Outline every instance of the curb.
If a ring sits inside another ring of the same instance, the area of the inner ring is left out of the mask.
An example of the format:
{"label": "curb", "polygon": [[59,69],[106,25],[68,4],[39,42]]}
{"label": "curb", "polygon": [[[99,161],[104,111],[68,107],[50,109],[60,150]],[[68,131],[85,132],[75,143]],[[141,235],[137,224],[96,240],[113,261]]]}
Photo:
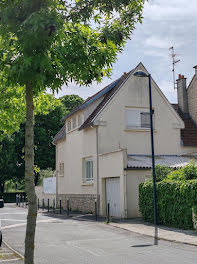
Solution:
{"label": "curb", "polygon": [[[194,246],[197,247],[197,242],[196,244],[191,242],[186,242],[178,240],[173,239],[169,239],[159,236],[155,239],[160,240],[167,241],[169,242],[181,244]],[[116,224],[110,223],[109,224],[110,226],[121,229],[131,232],[142,235],[150,237],[155,238],[155,235],[146,234],[144,233],[128,229],[128,228],[117,226]]]}
{"label": "curb", "polygon": [[24,260],[24,256],[19,252],[13,248],[4,240],[3,241],[4,245],[7,247],[21,259]]}

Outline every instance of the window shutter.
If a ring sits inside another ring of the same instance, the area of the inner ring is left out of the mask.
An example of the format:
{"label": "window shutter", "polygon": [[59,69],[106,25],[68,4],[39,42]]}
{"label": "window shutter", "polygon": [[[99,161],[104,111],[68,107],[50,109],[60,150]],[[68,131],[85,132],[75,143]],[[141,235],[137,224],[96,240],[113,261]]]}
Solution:
{"label": "window shutter", "polygon": [[141,115],[141,127],[148,128],[150,128],[150,113],[146,112],[142,112]]}
{"label": "window shutter", "polygon": [[136,127],[140,127],[140,112],[141,111],[137,110],[126,109],[126,127],[129,128]]}

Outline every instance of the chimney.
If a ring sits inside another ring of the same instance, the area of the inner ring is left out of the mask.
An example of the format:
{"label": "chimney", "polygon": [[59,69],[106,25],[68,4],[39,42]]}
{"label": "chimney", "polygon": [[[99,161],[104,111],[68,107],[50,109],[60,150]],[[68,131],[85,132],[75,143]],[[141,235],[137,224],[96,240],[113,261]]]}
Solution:
{"label": "chimney", "polygon": [[177,82],[177,89],[178,101],[178,105],[181,110],[184,114],[188,114],[189,113],[188,106],[188,97],[187,93],[186,78],[185,79],[184,75],[179,74]]}
{"label": "chimney", "polygon": [[195,70],[195,74],[197,74],[197,65],[193,67]]}

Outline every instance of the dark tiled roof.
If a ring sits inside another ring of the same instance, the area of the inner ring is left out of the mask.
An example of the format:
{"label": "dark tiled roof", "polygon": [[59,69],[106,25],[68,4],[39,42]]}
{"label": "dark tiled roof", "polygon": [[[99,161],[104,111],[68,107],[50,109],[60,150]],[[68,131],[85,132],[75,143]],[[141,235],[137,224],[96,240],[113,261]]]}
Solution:
{"label": "dark tiled roof", "polygon": [[99,91],[95,94],[90,97],[89,97],[80,105],[74,109],[61,120],[64,121],[67,119],[67,118],[71,116],[78,111],[83,109],[87,107],[87,106],[95,101],[107,93],[116,86],[120,79],[120,78],[114,81],[110,84],[105,87],[101,90]]}
{"label": "dark tiled roof", "polygon": [[66,136],[66,123],[55,136],[53,139],[53,144],[55,144],[60,140],[64,139]]}
{"label": "dark tiled roof", "polygon": [[172,104],[173,107],[179,115],[184,122],[185,126],[185,128],[183,129],[181,129],[181,139],[183,143],[184,146],[197,146],[197,126],[194,122],[189,115],[185,115],[180,109],[178,106],[178,104]]}
{"label": "dark tiled roof", "polygon": [[93,123],[94,119],[96,116],[104,106],[105,104],[109,102],[112,97],[119,88],[130,74],[132,74],[132,72],[136,69],[134,69],[128,73],[125,73],[121,78],[116,81],[116,85],[111,89],[107,92],[104,98],[101,102],[92,113],[86,120],[79,129],[80,130],[90,127]]}

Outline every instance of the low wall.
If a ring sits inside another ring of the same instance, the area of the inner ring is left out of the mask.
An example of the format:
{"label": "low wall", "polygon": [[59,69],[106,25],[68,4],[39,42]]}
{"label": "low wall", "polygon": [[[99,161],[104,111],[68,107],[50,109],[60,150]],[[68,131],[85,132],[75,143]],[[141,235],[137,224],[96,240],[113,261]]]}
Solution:
{"label": "low wall", "polygon": [[[97,195],[91,194],[58,194],[57,197],[57,206],[59,206],[59,201],[61,198],[63,210],[64,209],[67,209],[67,200],[69,200],[70,210],[73,211],[77,211],[87,213],[95,213],[95,200],[97,197]],[[98,203],[98,213],[99,211],[99,202]],[[99,201],[99,200],[99,196],[97,200]]]}
{"label": "low wall", "polygon": [[52,207],[53,205],[53,201],[56,197],[56,195],[54,194],[45,194],[43,190],[43,187],[41,186],[36,186],[35,189],[37,197],[39,200],[40,206],[42,206],[42,202],[44,198],[45,207],[47,205],[48,201],[49,198],[49,206]]}

